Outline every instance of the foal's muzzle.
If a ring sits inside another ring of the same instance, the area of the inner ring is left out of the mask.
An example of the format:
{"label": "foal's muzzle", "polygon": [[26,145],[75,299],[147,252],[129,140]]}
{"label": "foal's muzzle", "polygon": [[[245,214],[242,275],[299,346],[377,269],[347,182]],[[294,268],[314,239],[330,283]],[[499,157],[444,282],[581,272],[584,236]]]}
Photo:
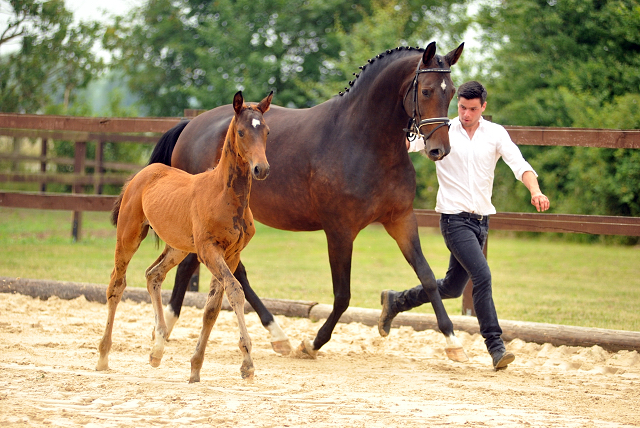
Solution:
{"label": "foal's muzzle", "polygon": [[260,163],[254,166],[253,166],[251,171],[253,178],[257,179],[258,180],[263,180],[267,178],[269,174],[270,170],[270,167],[268,163]]}

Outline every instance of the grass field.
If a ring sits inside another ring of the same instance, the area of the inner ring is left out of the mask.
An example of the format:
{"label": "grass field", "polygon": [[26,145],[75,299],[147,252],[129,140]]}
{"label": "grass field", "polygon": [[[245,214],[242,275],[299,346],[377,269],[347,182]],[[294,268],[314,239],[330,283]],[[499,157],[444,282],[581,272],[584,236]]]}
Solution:
{"label": "grass field", "polygon": [[[638,331],[640,327],[640,248],[563,242],[546,238],[520,239],[503,233],[491,232],[489,240],[488,257],[493,277],[494,298],[500,319],[506,319]],[[0,208],[0,276],[45,279],[106,284],[113,266],[115,231],[108,221],[108,213],[83,213],[83,239],[77,243],[71,243],[71,212]],[[284,232],[258,224],[257,234],[242,255],[252,286],[261,297],[318,301],[332,304],[333,296],[324,232]],[[352,306],[379,308],[379,291],[388,288],[399,290],[417,285],[416,276],[401,255],[395,243],[380,226],[372,225],[361,232],[355,242],[352,269]],[[420,229],[423,250],[437,277],[442,277],[446,271],[449,254],[437,229]],[[145,287],[144,270],[160,254],[152,239],[147,238],[133,259],[128,272],[128,286]],[[444,301],[450,314],[460,314],[461,299]],[[202,267],[200,289],[206,291],[211,275]],[[165,288],[172,288],[175,269],[165,281]],[[413,311],[431,312],[430,306],[426,305]]]}

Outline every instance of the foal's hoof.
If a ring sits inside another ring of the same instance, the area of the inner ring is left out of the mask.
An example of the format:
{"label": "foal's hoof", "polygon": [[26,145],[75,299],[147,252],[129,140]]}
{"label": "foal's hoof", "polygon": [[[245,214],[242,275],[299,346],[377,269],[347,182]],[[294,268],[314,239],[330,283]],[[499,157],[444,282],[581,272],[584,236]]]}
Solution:
{"label": "foal's hoof", "polygon": [[161,358],[157,358],[150,355],[149,361],[151,366],[155,368],[159,367],[161,363]]}
{"label": "foal's hoof", "polygon": [[286,356],[290,354],[292,350],[292,347],[289,340],[287,338],[286,340],[276,341],[271,342],[272,347],[275,352],[284,356]]}
{"label": "foal's hoof", "polygon": [[102,371],[109,370],[109,368],[108,361],[99,361],[96,367],[96,371]]}
{"label": "foal's hoof", "polygon": [[200,375],[199,371],[197,372],[192,371],[191,375],[190,376],[189,383],[193,383],[200,382]]}
{"label": "foal's hoof", "polygon": [[445,350],[446,353],[448,358],[454,361],[464,363],[462,362],[467,362],[470,360],[469,359],[466,353],[462,347],[446,347]]}
{"label": "foal's hoof", "polygon": [[309,359],[316,359],[318,354],[318,350],[314,350],[311,341],[308,339],[304,339],[297,349],[294,356],[298,358]]}
{"label": "foal's hoof", "polygon": [[255,370],[252,366],[251,368],[245,369],[246,368],[241,368],[241,375],[242,379],[249,381],[253,381],[254,379],[254,372]]}

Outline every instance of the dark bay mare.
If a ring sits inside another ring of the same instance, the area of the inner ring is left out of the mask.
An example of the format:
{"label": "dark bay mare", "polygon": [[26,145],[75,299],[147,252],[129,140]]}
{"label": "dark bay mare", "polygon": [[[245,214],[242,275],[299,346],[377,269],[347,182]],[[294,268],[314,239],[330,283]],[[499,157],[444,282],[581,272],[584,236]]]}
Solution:
{"label": "dark bay mare", "polygon": [[[451,68],[462,54],[464,43],[444,56],[436,55],[436,45],[433,41],[426,49],[401,47],[381,53],[364,66],[345,92],[309,109],[291,109],[274,106],[264,115],[271,129],[266,152],[272,169],[268,179],[254,184],[250,205],[256,220],[271,227],[293,231],[324,230],[327,238],[334,297],[333,310],[313,341],[304,340],[298,351],[313,357],[330,338],[336,324],[350,302],[350,280],[353,242],[359,232],[372,222],[380,222],[395,240],[404,256],[415,271],[433,306],[440,331],[445,335],[449,358],[466,362],[466,355],[454,333],[452,323],[442,303],[433,273],[422,252],[413,207],[416,185],[415,171],[406,149],[406,133],[422,134],[426,143],[425,154],[436,162],[450,152],[447,113],[455,88],[450,76]],[[165,163],[194,174],[204,171],[218,158],[233,111],[231,106],[225,105],[203,113],[187,123],[181,123],[166,133],[158,143],[150,161]],[[249,284],[244,266],[240,263],[234,274],[242,285],[246,298],[259,315],[262,323],[271,332],[273,349],[286,355],[291,349],[288,339]],[[173,326],[179,314],[189,279],[199,263],[192,254],[179,267],[171,300],[166,309],[167,323]]]}

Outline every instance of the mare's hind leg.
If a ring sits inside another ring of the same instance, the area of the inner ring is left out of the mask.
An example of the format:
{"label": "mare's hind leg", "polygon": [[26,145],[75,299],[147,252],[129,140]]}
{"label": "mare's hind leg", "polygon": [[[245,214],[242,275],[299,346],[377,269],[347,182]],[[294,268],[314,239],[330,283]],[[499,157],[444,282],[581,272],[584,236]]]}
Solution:
{"label": "mare's hind leg", "polygon": [[108,313],[107,321],[104,334],[99,344],[98,349],[100,354],[96,369],[100,371],[109,369],[108,360],[109,353],[112,345],[112,333],[116,310],[126,286],[126,271],[129,263],[145,236],[148,230],[148,226],[141,225],[136,229],[135,225],[124,225],[124,219],[120,220],[118,238],[115,251],[115,264],[106,293]]}
{"label": "mare's hind leg", "polygon": [[155,316],[155,343],[150,354],[150,364],[154,367],[159,367],[162,358],[165,342],[168,336],[168,329],[165,320],[162,306],[161,287],[168,271],[177,265],[187,256],[188,252],[182,251],[166,245],[164,250],[155,262],[146,270],[145,274],[147,281],[147,288],[151,298]]}
{"label": "mare's hind leg", "polygon": [[260,318],[262,324],[269,332],[271,336],[271,344],[274,351],[282,355],[288,355],[292,352],[292,347],[286,334],[281,328],[273,316],[265,306],[261,300],[251,287],[248,280],[246,270],[241,261],[240,261],[234,273],[235,278],[240,282],[246,299],[256,312]]}

